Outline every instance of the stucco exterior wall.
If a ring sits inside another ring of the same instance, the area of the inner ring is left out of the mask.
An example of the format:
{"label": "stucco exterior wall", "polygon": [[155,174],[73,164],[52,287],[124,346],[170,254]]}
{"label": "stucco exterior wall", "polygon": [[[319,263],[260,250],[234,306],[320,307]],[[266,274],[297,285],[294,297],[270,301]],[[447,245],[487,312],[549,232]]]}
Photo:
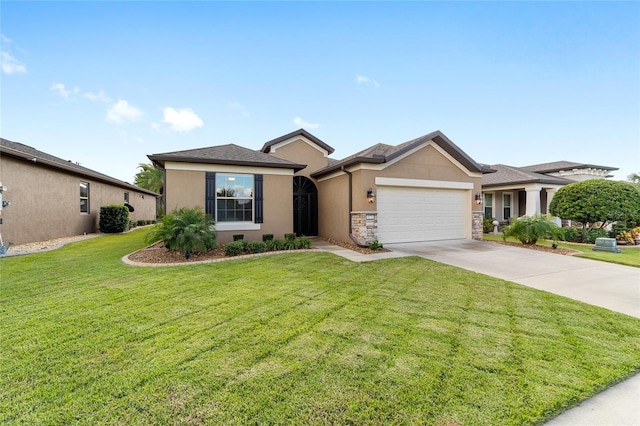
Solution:
{"label": "stucco exterior wall", "polygon": [[297,140],[288,144],[278,148],[275,152],[271,152],[270,155],[297,163],[306,165],[308,166],[295,174],[309,177],[310,174],[327,166],[328,164],[328,158],[324,156],[323,152],[311,146],[303,140]]}
{"label": "stucco exterior wall", "polygon": [[[124,192],[129,192],[129,200],[136,210],[129,215],[131,220],[152,220],[156,218],[156,201],[154,196],[83,177],[3,155],[0,159],[0,180],[7,189],[3,195],[3,200],[10,201],[11,205],[2,209],[1,214],[0,232],[5,243],[22,244],[39,241],[98,232],[100,207],[111,204],[124,204]],[[89,182],[89,213],[80,213],[80,182]]]}
{"label": "stucco exterior wall", "polygon": [[[293,175],[263,174],[263,186],[264,198],[263,202],[264,222],[260,224],[258,230],[237,229],[233,230],[218,230],[218,241],[225,243],[233,240],[233,235],[244,235],[244,240],[262,240],[262,234],[274,234],[275,238],[283,238],[284,234],[293,232],[293,199],[292,195]],[[166,174],[166,206],[168,214],[177,207],[194,207],[198,206],[205,210],[206,171],[183,170],[167,169]],[[215,165],[207,166],[210,172],[216,172]],[[248,173],[239,168],[235,173]],[[230,173],[230,169],[225,169],[224,173]]]}
{"label": "stucco exterior wall", "polygon": [[319,236],[334,239],[340,241],[350,241],[349,234],[349,228],[350,216],[348,198],[348,178],[346,174],[343,174],[334,178],[325,180],[321,180],[317,182],[318,192],[318,230]]}

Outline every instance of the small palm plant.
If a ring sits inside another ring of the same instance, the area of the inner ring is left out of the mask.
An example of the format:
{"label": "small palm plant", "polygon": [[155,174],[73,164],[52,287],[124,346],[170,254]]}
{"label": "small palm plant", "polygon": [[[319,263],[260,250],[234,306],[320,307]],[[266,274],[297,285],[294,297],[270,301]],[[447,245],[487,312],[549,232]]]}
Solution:
{"label": "small palm plant", "polygon": [[204,252],[216,246],[216,234],[213,220],[210,215],[205,214],[200,207],[190,208],[183,207],[183,208],[174,209],[170,214],[164,216],[161,220],[146,236],[146,241],[150,244],[161,240],[168,250],[181,252],[188,259],[192,253],[199,252]]}
{"label": "small palm plant", "polygon": [[518,219],[512,224],[503,229],[503,240],[512,235],[522,243],[526,245],[535,245],[539,239],[544,239],[551,238],[555,240],[560,236],[562,229],[558,226],[546,216],[537,215],[533,216],[524,216]]}

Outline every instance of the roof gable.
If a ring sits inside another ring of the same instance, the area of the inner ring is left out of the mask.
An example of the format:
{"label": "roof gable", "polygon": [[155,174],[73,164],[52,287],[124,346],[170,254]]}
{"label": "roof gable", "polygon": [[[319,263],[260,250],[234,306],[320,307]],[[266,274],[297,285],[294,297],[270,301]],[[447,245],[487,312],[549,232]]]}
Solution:
{"label": "roof gable", "polygon": [[148,190],[95,171],[82,166],[69,160],[65,160],[47,153],[38,150],[30,146],[18,142],[14,142],[0,137],[0,151],[2,154],[29,161],[37,165],[41,165],[49,167],[107,183],[155,196],[159,195]]}
{"label": "roof gable", "polygon": [[482,173],[491,171],[475,161],[444,135],[441,131],[438,130],[433,132],[395,146],[379,143],[328,166],[327,168],[317,171],[310,176],[314,177],[318,177],[332,172],[341,168],[353,165],[359,163],[381,164],[390,162],[414,149],[419,147],[432,141],[469,171],[474,172]]}
{"label": "roof gable", "polygon": [[148,155],[148,158],[153,162],[163,165],[165,161],[196,163],[235,165],[244,165],[262,167],[266,167],[285,168],[299,170],[303,169],[306,165],[301,165],[293,162],[233,144],[222,145],[179,151]]}
{"label": "roof gable", "polygon": [[303,138],[325,151],[328,155],[332,154],[335,150],[330,146],[325,143],[321,140],[310,133],[303,129],[299,129],[289,133],[267,142],[262,146],[261,152],[266,153],[272,152],[272,148],[278,147],[276,146],[294,141],[300,138]]}

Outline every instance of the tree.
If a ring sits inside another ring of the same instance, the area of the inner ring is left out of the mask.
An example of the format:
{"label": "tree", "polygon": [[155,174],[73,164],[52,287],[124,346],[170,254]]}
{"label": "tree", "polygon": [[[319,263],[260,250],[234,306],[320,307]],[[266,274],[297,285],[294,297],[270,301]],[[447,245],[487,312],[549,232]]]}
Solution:
{"label": "tree", "polygon": [[162,195],[164,183],[164,174],[162,169],[158,168],[151,164],[140,163],[137,168],[143,169],[135,175],[134,182],[136,186],[158,193]]}
{"label": "tree", "polygon": [[573,183],[559,189],[550,203],[549,210],[552,215],[582,223],[584,236],[588,228],[598,227],[603,228],[612,222],[621,221],[636,221],[640,215],[640,192],[637,187],[628,182],[614,181],[602,179],[593,179],[585,181]]}
{"label": "tree", "polygon": [[163,197],[164,185],[164,174],[163,170],[150,164],[139,163],[138,168],[143,169],[135,175],[134,184],[140,187],[160,194],[160,197],[156,201],[156,210],[160,218],[164,213],[163,209],[164,203]]}
{"label": "tree", "polygon": [[632,183],[640,187],[640,173],[632,173],[627,176],[627,180]]}

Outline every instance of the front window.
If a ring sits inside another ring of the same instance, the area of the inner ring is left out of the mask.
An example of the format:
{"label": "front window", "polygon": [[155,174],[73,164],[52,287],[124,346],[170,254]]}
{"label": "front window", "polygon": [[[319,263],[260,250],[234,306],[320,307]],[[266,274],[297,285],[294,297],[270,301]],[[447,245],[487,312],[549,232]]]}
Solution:
{"label": "front window", "polygon": [[493,218],[493,194],[488,193],[484,193],[484,214],[485,218]]}
{"label": "front window", "polygon": [[216,176],[216,218],[217,222],[253,222],[253,214],[254,180],[253,175],[231,174],[218,173]]}
{"label": "front window", "polygon": [[503,218],[504,220],[508,220],[511,216],[511,194],[503,194]]}
{"label": "front window", "polygon": [[129,192],[124,192],[124,201],[125,203],[129,203]]}
{"label": "front window", "polygon": [[84,182],[80,182],[80,212],[83,213],[89,213],[89,183]]}

